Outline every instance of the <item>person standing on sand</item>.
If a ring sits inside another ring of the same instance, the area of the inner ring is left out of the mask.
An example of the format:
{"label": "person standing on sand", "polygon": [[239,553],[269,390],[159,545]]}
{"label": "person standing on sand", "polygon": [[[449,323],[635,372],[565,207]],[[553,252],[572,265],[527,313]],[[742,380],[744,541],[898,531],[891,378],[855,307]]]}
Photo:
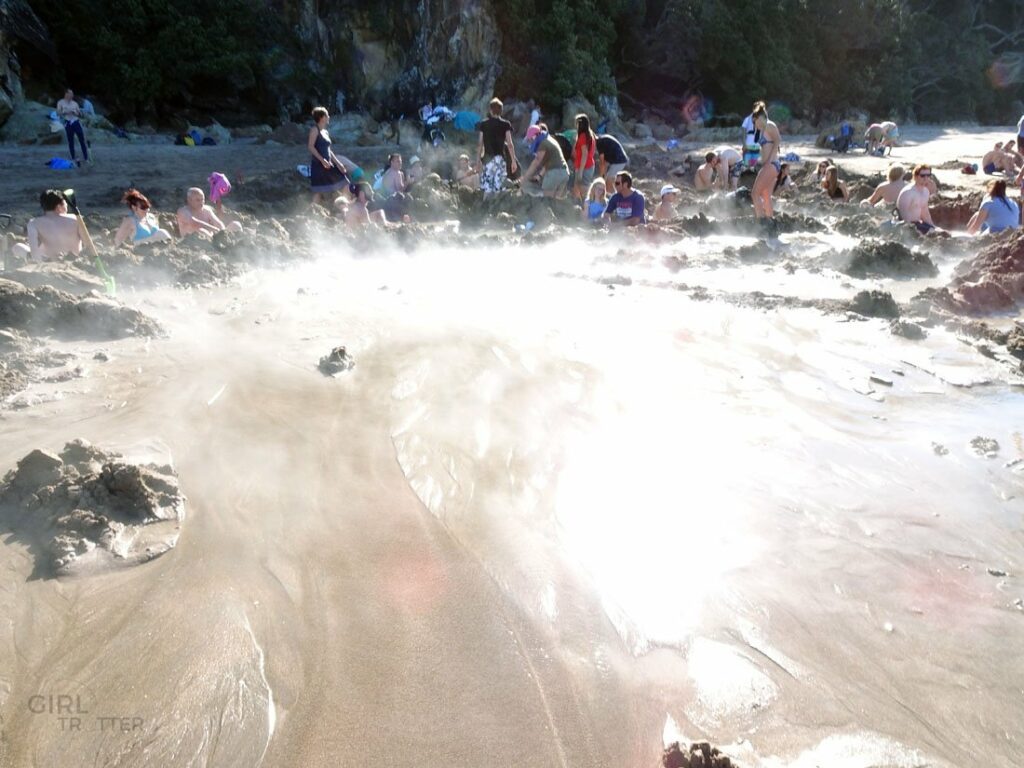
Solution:
{"label": "person standing on sand", "polygon": [[752,195],[756,218],[773,218],[772,198],[776,180],[781,170],[781,164],[779,160],[781,143],[781,135],[776,124],[768,119],[767,109],[761,104],[759,109],[752,114],[755,129],[760,132],[759,144],[761,149],[760,160],[762,164],[753,184]]}
{"label": "person standing on sand", "polygon": [[574,196],[581,200],[589,190],[589,186],[593,180],[596,168],[596,148],[597,136],[591,128],[589,117],[585,114],[580,114],[575,117],[575,123],[577,135],[572,155],[572,163],[575,172],[574,185]]}
{"label": "person standing on sand", "polygon": [[897,209],[900,219],[905,222],[913,224],[921,234],[926,234],[930,231],[936,229],[931,217],[928,202],[930,194],[928,185],[932,172],[930,166],[922,164],[915,167],[913,171],[913,183],[901,191],[897,199]]}
{"label": "person standing on sand", "polygon": [[71,160],[79,166],[80,162],[76,159],[75,137],[77,137],[81,148],[84,160],[89,163],[89,154],[81,119],[83,115],[78,103],[74,98],[74,92],[69,88],[65,91],[64,98],[57,102],[56,109],[58,116],[64,124]]}
{"label": "person standing on sand", "polygon": [[717,174],[717,184],[722,191],[736,188],[738,181],[738,168],[742,160],[742,155],[735,148],[727,146],[720,146],[714,150],[717,160],[715,167]]}
{"label": "person standing on sand", "polygon": [[[489,117],[477,123],[475,127],[478,133],[478,143],[477,154],[480,164],[480,187],[487,196],[501,191],[507,182],[510,170],[513,175],[519,170],[512,133],[512,124],[502,118],[503,104],[499,99],[493,97],[488,106]],[[506,160],[506,153],[510,164]]]}
{"label": "person standing on sand", "polygon": [[314,124],[309,133],[307,145],[311,155],[310,170],[310,188],[313,193],[313,204],[320,203],[324,194],[329,194],[347,188],[349,184],[347,167],[332,150],[328,127],[330,118],[327,109],[323,107],[317,107],[312,110]]}
{"label": "person standing on sand", "polygon": [[902,166],[894,165],[888,170],[887,181],[878,185],[870,197],[861,201],[861,205],[873,206],[882,201],[887,205],[895,206],[900,192],[906,187],[905,170]]}
{"label": "person standing on sand", "polygon": [[12,253],[26,259],[31,258],[38,262],[57,258],[64,253],[79,254],[82,248],[81,231],[76,217],[68,213],[68,205],[64,193],[58,190],[48,189],[40,195],[40,202],[43,212],[42,216],[31,219],[27,226],[28,244],[16,243],[12,246]]}

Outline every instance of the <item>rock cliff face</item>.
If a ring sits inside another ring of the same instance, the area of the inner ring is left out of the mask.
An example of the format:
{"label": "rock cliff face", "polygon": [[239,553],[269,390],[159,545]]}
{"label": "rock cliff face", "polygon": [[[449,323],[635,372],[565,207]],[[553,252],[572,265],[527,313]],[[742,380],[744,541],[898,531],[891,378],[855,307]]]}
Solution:
{"label": "rock cliff face", "polygon": [[19,62],[14,50],[15,43],[19,41],[31,46],[42,55],[52,60],[56,54],[46,29],[25,0],[0,0],[0,126],[12,114],[15,104],[23,98]]}
{"label": "rock cliff face", "polygon": [[409,114],[432,97],[445,104],[480,108],[491,96],[498,69],[500,38],[489,0],[400,0],[385,4],[360,0],[301,0],[297,3],[285,3],[277,9],[298,33],[299,53],[283,56],[275,74],[283,83],[291,84],[291,95],[282,101],[282,111],[295,115],[312,101],[329,101],[328,106],[366,109],[379,119],[402,113]]}

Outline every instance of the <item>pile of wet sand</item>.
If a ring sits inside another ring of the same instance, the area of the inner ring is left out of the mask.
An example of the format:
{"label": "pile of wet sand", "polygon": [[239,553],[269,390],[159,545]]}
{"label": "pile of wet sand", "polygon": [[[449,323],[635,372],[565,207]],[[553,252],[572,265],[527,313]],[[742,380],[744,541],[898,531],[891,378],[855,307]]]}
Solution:
{"label": "pile of wet sand", "polygon": [[105,568],[141,564],[161,555],[176,545],[184,515],[184,501],[172,466],[130,463],[122,456],[96,448],[82,439],[67,443],[59,455],[38,448],[27,455],[4,477],[0,490],[0,525],[15,541],[24,541],[36,558],[37,576],[67,576]]}

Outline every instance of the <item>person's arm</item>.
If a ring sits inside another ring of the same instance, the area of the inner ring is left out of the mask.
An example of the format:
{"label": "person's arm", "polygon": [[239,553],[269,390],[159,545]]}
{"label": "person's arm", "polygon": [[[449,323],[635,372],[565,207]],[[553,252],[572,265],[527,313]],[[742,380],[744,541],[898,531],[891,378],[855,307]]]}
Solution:
{"label": "person's arm", "polygon": [[311,155],[315,158],[320,161],[324,168],[328,168],[331,167],[331,160],[320,155],[316,149],[315,143],[319,132],[317,128],[313,127],[311,129],[308,137],[307,146]]}
{"label": "person's arm", "polygon": [[331,147],[330,152],[330,157],[331,163],[337,167],[343,174],[348,175],[349,171],[357,166],[353,161],[342,155],[337,155]]}
{"label": "person's arm", "polygon": [[921,207],[921,221],[931,225],[935,226],[932,220],[928,203],[927,197]]}
{"label": "person's arm", "polygon": [[843,202],[849,202],[849,194],[847,186],[845,182],[839,181],[838,186],[843,196]]}
{"label": "person's arm", "polygon": [[[506,131],[505,138],[505,143],[509,150],[511,162],[512,164],[510,169],[512,173],[515,173],[519,167],[514,142],[510,131]],[[481,142],[482,140],[482,134],[481,136]]]}
{"label": "person's arm", "polygon": [[539,150],[524,176],[526,180],[532,179],[537,170],[541,165],[546,154],[546,150]]}
{"label": "person's arm", "polygon": [[27,226],[27,238],[32,258],[38,261],[42,261],[44,256],[39,237],[39,233],[36,224],[34,220],[30,220]]}
{"label": "person's arm", "polygon": [[118,246],[127,240],[130,240],[134,229],[134,223],[131,217],[126,217],[122,219],[121,224],[114,237],[114,245]]}
{"label": "person's arm", "polygon": [[205,206],[204,211],[210,219],[209,223],[200,219],[201,223],[213,228],[218,231],[226,228],[225,224],[219,218],[210,206]]}
{"label": "person's arm", "polygon": [[883,198],[882,188],[884,183],[876,186],[876,187],[870,197],[862,201],[861,200],[861,205],[873,206]]}
{"label": "person's arm", "polygon": [[980,208],[970,219],[967,226],[967,232],[972,235],[978,233],[981,227],[985,222],[987,218],[987,212],[984,208]]}
{"label": "person's arm", "polygon": [[482,171],[483,166],[484,154],[484,137],[482,131],[478,131],[478,137],[477,152],[476,156],[477,160],[477,164]]}
{"label": "person's arm", "polygon": [[617,199],[618,193],[615,193],[608,199],[603,216],[613,223],[615,219],[613,213],[614,209],[612,204],[617,204]]}

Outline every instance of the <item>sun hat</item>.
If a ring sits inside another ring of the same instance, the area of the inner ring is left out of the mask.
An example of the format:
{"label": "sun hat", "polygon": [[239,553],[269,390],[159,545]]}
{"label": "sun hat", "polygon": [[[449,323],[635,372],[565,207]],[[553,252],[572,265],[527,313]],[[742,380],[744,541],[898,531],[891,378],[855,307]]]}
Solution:
{"label": "sun hat", "polygon": [[681,191],[679,189],[671,185],[664,185],[661,189],[660,196],[663,197],[669,194],[675,193],[679,193]]}

